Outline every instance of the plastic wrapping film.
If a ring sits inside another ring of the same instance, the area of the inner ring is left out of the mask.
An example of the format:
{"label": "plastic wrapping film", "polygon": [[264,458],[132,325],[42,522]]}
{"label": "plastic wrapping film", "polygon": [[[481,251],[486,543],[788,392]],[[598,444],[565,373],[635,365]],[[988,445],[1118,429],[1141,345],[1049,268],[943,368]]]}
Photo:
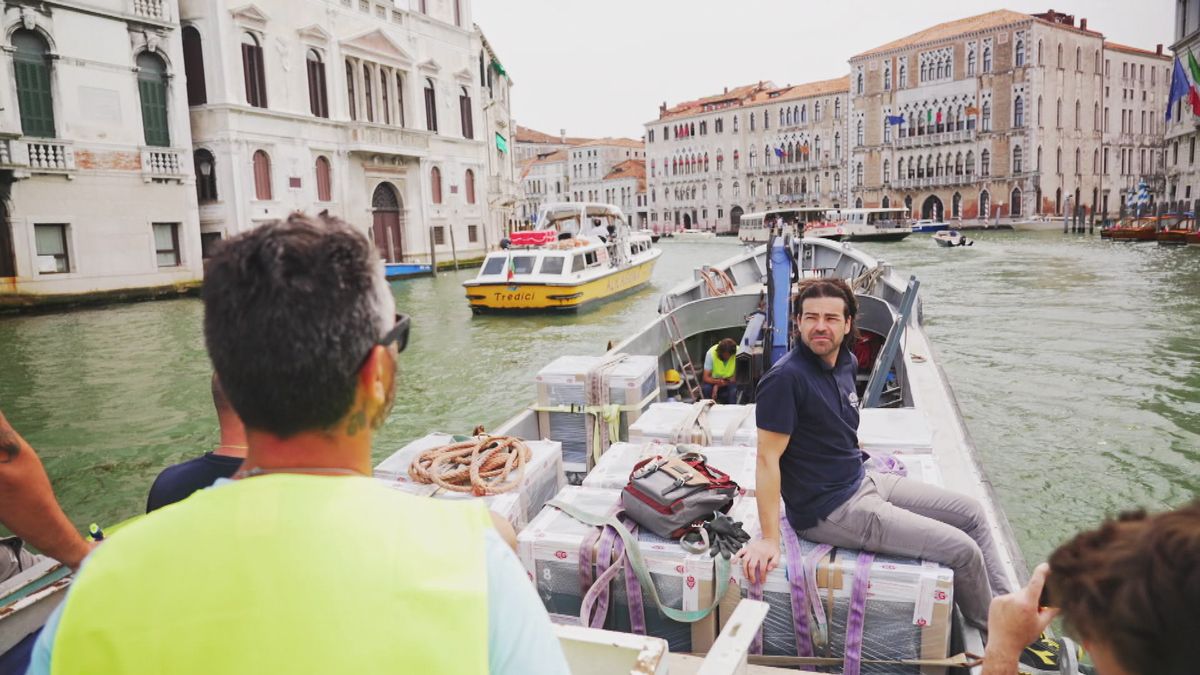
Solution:
{"label": "plastic wrapping film", "polygon": [[[636,443],[614,443],[583,481],[583,486],[604,489],[623,489],[629,481],[629,476],[637,462],[644,458],[662,454],[668,451],[672,446],[655,441]],[[756,451],[754,447],[738,446],[698,447],[699,452],[705,456],[709,465],[729,475],[747,496],[753,496],[755,487]]]}
{"label": "plastic wrapping film", "polygon": [[[873,664],[869,660],[902,660],[944,658],[949,655],[953,596],[953,571],[936,563],[876,554],[871,566],[863,632],[862,673],[909,675],[942,675],[944,668]],[[847,620],[858,551],[850,549],[835,549],[815,567],[819,598],[828,622],[825,642],[815,645],[815,656],[844,656]],[[767,656],[797,656],[790,584],[784,551],[777,568],[768,575],[763,587],[763,599],[770,607],[762,631],[763,654]],[[761,536],[756,499],[743,497],[731,509],[730,516],[755,537]],[[940,485],[940,474],[931,456],[903,457],[911,478]],[[731,593],[726,595],[720,610],[722,622],[728,618],[738,599],[748,597],[748,586],[740,566],[732,568]],[[807,557],[817,546],[813,543],[800,538],[801,550]],[[821,672],[841,673],[841,667],[813,668]],[[816,620],[810,614],[810,624],[815,640],[818,633]]]}
{"label": "plastic wrapping film", "polygon": [[[757,434],[754,405],[712,405],[707,416],[712,445],[757,446]],[[667,442],[671,440],[693,408],[692,404],[677,402],[666,402],[652,404],[629,429],[630,442],[636,442],[657,439]],[[731,425],[737,425],[731,437],[728,432]]]}
{"label": "plastic wrapping film", "polygon": [[924,411],[912,408],[868,408],[860,411],[860,420],[858,435],[861,447],[870,454],[931,454],[933,450],[933,433],[927,417]]}
{"label": "plastic wrapping film", "polygon": [[[521,488],[505,494],[483,497],[490,509],[509,520],[518,532],[541,511],[546,501],[552,498],[565,484],[561,444],[556,441],[541,440],[537,441],[525,441],[531,452],[531,461],[525,465]],[[434,485],[416,483],[408,476],[408,469],[414,459],[423,451],[454,442],[452,435],[433,433],[411,442],[381,462],[374,470],[375,477],[411,494],[453,499],[476,498],[472,495],[445,490]]]}
{"label": "plastic wrapping film", "polygon": [[[518,535],[519,555],[553,621],[577,626],[585,589],[580,585],[579,550],[584,541],[595,529],[577,521],[561,511],[548,506]],[[670,607],[692,610],[710,604],[713,592],[713,562],[707,555],[688,554],[676,543],[639,530],[638,538],[642,554],[661,600]],[[715,638],[715,615],[692,625],[669,620],[656,609],[649,595],[644,593],[643,601],[647,635],[667,639],[672,652],[705,652]],[[556,498],[592,513],[605,514],[613,512],[619,504],[620,491],[569,486],[560,491]],[[610,604],[604,625],[605,629],[630,632],[630,623],[624,574],[617,574],[611,586]]]}
{"label": "plastic wrapping film", "polygon": [[[537,392],[536,403],[539,407],[570,405],[581,406],[587,404],[587,374],[604,360],[604,356],[563,356],[556,359],[539,371],[535,378]],[[585,413],[538,411],[539,426],[543,435],[561,441],[563,448],[564,467],[572,483],[578,483],[587,471],[589,445],[593,436],[592,416]],[[659,390],[657,358],[650,356],[629,356],[608,370],[609,403],[624,406],[633,406],[657,396]],[[641,410],[621,411],[619,440],[628,440],[629,426],[640,417]]]}

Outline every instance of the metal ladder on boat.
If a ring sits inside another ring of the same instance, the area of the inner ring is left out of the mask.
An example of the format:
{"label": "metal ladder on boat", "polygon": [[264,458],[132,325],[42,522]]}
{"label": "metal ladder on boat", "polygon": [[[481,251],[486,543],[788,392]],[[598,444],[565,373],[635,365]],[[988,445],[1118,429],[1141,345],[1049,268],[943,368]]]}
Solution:
{"label": "metal ladder on boat", "polygon": [[905,330],[913,309],[920,285],[919,279],[911,275],[906,290],[902,298],[898,314],[891,327],[879,355],[865,391],[861,406],[863,408],[871,408],[878,407],[888,375],[898,355]]}
{"label": "metal ladder on boat", "polygon": [[682,381],[693,401],[700,401],[703,397],[700,379],[695,369],[694,363],[690,356],[680,327],[673,311],[666,313],[667,322],[665,324],[673,355],[678,363]]}

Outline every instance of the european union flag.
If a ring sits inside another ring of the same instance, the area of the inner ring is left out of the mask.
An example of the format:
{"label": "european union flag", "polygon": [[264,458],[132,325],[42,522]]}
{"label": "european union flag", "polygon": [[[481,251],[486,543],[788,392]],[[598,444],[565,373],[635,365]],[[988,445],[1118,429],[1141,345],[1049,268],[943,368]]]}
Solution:
{"label": "european union flag", "polygon": [[1169,93],[1166,115],[1166,119],[1171,121],[1171,109],[1175,103],[1186,96],[1189,90],[1189,83],[1180,59],[1176,56],[1174,65]]}
{"label": "european union flag", "polygon": [[784,152],[782,148],[778,147],[774,148],[774,152],[776,156],[781,158],[784,156]]}
{"label": "european union flag", "polygon": [[896,115],[892,116],[890,115],[885,118],[888,125],[897,125],[905,123],[905,117],[902,115]]}

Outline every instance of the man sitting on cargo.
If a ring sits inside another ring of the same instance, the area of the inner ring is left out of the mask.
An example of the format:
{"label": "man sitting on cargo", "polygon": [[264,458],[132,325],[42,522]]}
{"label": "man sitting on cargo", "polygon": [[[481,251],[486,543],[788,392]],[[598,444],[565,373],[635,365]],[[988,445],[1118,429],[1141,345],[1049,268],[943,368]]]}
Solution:
{"label": "man sitting on cargo", "polygon": [[187,498],[196,491],[213,485],[218,479],[231,477],[238,470],[246,456],[247,445],[244,425],[230,404],[221,387],[219,379],[214,373],[211,379],[211,393],[219,424],[219,444],[213,451],[166,468],[158,475],[151,488],[147,501],[147,513]]}
{"label": "man sitting on cargo", "polygon": [[398,315],[377,254],[363,234],[340,221],[294,214],[285,222],[267,223],[226,242],[208,262],[204,290],[206,345],[222,387],[247,429],[248,450],[240,480],[226,481],[123,527],[94,552],[39,638],[30,672],[130,674],[176,672],[249,673],[567,673],[565,660],[542,605],[517,558],[496,533],[484,504],[477,500],[437,500],[405,494],[371,478],[372,433],[387,419],[395,393],[398,354],[407,342],[408,319]]}
{"label": "man sitting on cargo", "polygon": [[800,342],[762,377],[758,388],[756,414],[758,432],[756,497],[763,535],[741,552],[746,576],[753,581],[778,566],[780,554],[780,497],[786,508],[787,522],[804,538],[814,542],[939,562],[954,569],[955,598],[967,620],[983,628],[993,593],[1008,593],[1010,586],[981,505],[970,497],[897,475],[867,472],[857,436],[859,416],[855,379],[857,364],[850,348],[856,341],[857,302],[851,288],[841,279],[816,279],[803,282],[793,306]]}
{"label": "man sitting on cargo", "polygon": [[703,396],[707,399],[712,399],[718,403],[737,404],[737,386],[735,382],[737,342],[730,338],[725,338],[708,350],[705,357],[701,387]]}

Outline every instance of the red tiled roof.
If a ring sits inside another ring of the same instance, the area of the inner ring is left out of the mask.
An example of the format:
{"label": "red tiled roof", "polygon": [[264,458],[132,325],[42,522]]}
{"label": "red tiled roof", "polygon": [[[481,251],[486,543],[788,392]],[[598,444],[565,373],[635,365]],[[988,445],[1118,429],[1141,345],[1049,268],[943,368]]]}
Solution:
{"label": "red tiled roof", "polygon": [[682,102],[668,108],[659,115],[660,120],[703,112],[704,106],[722,103],[741,103],[751,99],[758,93],[774,87],[773,83],[760,81],[752,84],[740,86],[724,92],[689,101]]}
{"label": "red tiled roof", "polygon": [[1160,54],[1155,51],[1138,48],[1105,40],[1104,44],[1105,48],[1117,51],[1145,56],[1156,57],[1166,61],[1171,61],[1170,57],[1165,54]]}
{"label": "red tiled roof", "polygon": [[[549,134],[525,127],[517,125],[516,130],[516,142],[540,144],[562,144],[563,140],[561,136]],[[567,145],[578,145],[586,142],[592,139],[577,137],[567,137],[565,141]]]}
{"label": "red tiled roof", "polygon": [[1009,10],[1003,9],[938,24],[856,55],[852,59],[877,53],[914,46],[949,38],[960,34],[995,28],[1033,19],[1031,15]]}
{"label": "red tiled roof", "polygon": [[646,173],[645,160],[641,159],[628,159],[614,166],[612,170],[605,176],[603,180],[615,180],[629,178],[637,178],[638,191],[644,191],[646,186]]}
{"label": "red tiled roof", "polygon": [[838,78],[796,85],[760,92],[754,96],[752,103],[775,102],[804,98],[833,93],[848,93],[850,86],[850,75]]}
{"label": "red tiled roof", "polygon": [[644,149],[645,145],[642,141],[626,138],[617,138],[607,137],[587,141],[579,144],[579,147],[611,146]]}

